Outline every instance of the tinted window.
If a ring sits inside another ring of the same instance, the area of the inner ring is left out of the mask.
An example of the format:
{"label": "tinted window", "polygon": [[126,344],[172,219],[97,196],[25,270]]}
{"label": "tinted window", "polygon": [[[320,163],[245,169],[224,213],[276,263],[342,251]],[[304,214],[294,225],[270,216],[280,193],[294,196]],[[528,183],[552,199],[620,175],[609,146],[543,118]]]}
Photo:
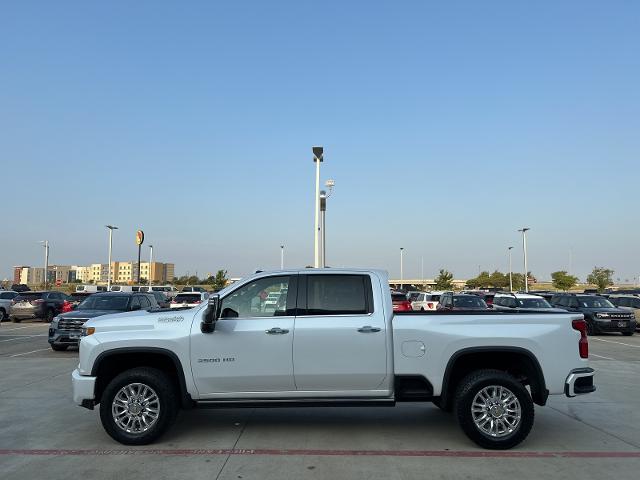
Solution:
{"label": "tinted window", "polygon": [[198,293],[190,293],[188,294],[179,294],[175,297],[175,301],[178,303],[193,303],[201,301],[202,296]]}
{"label": "tinted window", "polygon": [[0,293],[0,298],[3,299],[11,299],[17,296],[18,294],[15,292],[4,292]]}
{"label": "tinted window", "polygon": [[135,297],[132,297],[130,305],[130,310],[141,309],[142,307],[140,300],[141,299],[137,296],[133,296]]}
{"label": "tinted window", "polygon": [[391,298],[392,296],[392,301],[397,301],[395,302],[402,301],[406,301],[407,299],[406,295],[405,294],[397,293],[392,293]]}
{"label": "tinted window", "polygon": [[545,299],[541,298],[538,299],[534,298],[527,298],[523,299],[520,299],[520,306],[524,308],[549,308],[551,307]]}
{"label": "tinted window", "polygon": [[[233,318],[237,317],[244,318],[281,316],[287,314],[287,304],[289,281],[289,276],[279,276],[273,277],[262,278],[244,285],[227,296],[222,300],[221,311],[221,318]],[[279,293],[278,297],[276,302],[266,301],[271,293]],[[177,302],[181,294],[176,297]],[[198,300],[201,294],[197,294]]]}
{"label": "tinted window", "polygon": [[608,300],[602,297],[595,296],[591,297],[584,296],[586,297],[579,297],[579,301],[581,306],[585,308],[612,308],[613,306]]}
{"label": "tinted window", "polygon": [[102,294],[100,295],[93,295],[87,298],[78,306],[78,310],[105,310],[126,311],[129,298],[125,296],[108,294]]}
{"label": "tinted window", "polygon": [[42,299],[43,295],[42,293],[38,293],[24,292],[26,293],[22,293],[15,297],[15,300],[18,301],[24,300],[25,301],[30,301],[38,299]]}
{"label": "tinted window", "polygon": [[[366,291],[371,289],[369,278],[361,275],[308,275],[307,280],[307,315],[368,314],[367,299],[371,297]],[[404,294],[402,299],[407,300]]]}
{"label": "tinted window", "polygon": [[429,295],[427,299],[435,302],[439,302],[440,300],[440,295]]}
{"label": "tinted window", "polygon": [[151,303],[147,297],[145,296],[140,296],[139,299],[141,306],[142,309],[147,310],[151,308]]}
{"label": "tinted window", "polygon": [[453,297],[453,303],[454,307],[461,308],[486,308],[486,304],[483,300],[476,296],[471,295],[469,296],[457,296]]}

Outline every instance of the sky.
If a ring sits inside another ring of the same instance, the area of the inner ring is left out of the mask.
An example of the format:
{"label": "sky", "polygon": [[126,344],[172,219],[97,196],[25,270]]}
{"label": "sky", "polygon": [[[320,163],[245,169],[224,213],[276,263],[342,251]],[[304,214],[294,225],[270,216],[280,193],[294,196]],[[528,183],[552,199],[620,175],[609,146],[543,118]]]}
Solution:
{"label": "sky", "polygon": [[225,268],[231,276],[242,276],[256,269],[280,268],[280,245],[284,243],[286,267],[313,264],[314,182],[313,144],[325,146],[322,179],[334,178],[336,185],[327,207],[327,264],[383,268],[398,278],[403,246],[405,278],[432,277],[443,267],[459,278],[475,276],[479,270],[508,270],[507,247],[513,245],[513,271],[522,271],[522,240],[517,228],[530,227],[527,238],[529,269],[543,280],[553,271],[569,269],[583,280],[595,265],[611,268],[621,281],[639,277],[640,224],[636,219],[640,142],[640,3],[632,1],[461,1],[445,2],[305,1],[129,2],[131,1],[25,1],[0,3],[0,170],[3,225],[0,229],[0,277],[12,278],[12,265],[42,265],[44,250],[37,241],[50,241],[50,264],[87,264],[107,261],[108,233],[104,225],[115,224],[113,259],[136,259],[135,230],[142,228],[156,260],[176,263],[176,273],[204,275]]}

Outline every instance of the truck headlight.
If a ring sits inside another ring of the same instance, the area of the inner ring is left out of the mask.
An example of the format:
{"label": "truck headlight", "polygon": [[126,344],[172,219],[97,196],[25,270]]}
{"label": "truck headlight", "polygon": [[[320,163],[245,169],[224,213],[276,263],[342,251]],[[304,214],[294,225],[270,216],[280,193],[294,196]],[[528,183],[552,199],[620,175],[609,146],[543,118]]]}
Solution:
{"label": "truck headlight", "polygon": [[95,333],[95,327],[83,327],[82,330],[82,337],[91,335]]}

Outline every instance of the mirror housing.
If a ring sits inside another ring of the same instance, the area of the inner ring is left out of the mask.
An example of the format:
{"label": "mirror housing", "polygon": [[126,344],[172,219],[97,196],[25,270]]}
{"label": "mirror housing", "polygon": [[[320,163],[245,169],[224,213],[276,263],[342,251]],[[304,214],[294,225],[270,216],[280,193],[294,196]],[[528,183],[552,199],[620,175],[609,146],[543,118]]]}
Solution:
{"label": "mirror housing", "polygon": [[220,315],[220,305],[221,307],[220,295],[214,294],[209,296],[208,305],[206,309],[203,314],[203,319],[201,323],[201,329],[202,333],[208,334],[213,333],[215,329],[215,325]]}

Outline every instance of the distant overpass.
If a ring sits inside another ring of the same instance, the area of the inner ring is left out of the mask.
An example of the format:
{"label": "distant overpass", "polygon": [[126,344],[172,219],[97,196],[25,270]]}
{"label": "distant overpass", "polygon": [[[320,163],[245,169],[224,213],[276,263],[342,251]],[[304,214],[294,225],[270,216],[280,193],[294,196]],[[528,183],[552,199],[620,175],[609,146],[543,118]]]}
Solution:
{"label": "distant overpass", "polygon": [[[402,285],[406,288],[412,285],[418,287],[427,287],[432,289],[435,288],[435,279],[414,279],[408,278],[403,280],[395,279],[390,279],[389,282],[390,287],[395,288],[400,288],[400,285]],[[466,284],[467,280],[458,279],[454,279],[452,282],[455,288],[463,288]]]}

